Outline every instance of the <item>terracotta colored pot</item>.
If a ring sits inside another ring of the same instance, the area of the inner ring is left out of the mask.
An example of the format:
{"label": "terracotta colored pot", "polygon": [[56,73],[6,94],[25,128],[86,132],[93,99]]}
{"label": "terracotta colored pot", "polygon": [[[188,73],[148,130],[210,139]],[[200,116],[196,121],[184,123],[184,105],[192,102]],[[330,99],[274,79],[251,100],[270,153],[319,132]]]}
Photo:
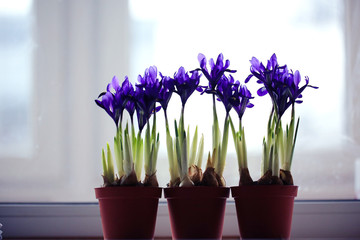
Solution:
{"label": "terracotta colored pot", "polygon": [[173,239],[198,239],[202,238],[211,239],[221,239],[225,212],[226,200],[229,196],[230,189],[225,187],[213,187],[198,186],[194,187],[185,187],[165,188],[164,191],[165,198],[167,198],[170,220]]}
{"label": "terracotta colored pot", "polygon": [[283,239],[290,239],[291,226],[294,202],[294,199],[297,195],[298,186],[270,185],[253,185],[251,186],[245,186],[231,187],[232,196],[233,196],[235,200],[238,222],[241,238],[246,239],[256,238],[260,239],[264,238]]}
{"label": "terracotta colored pot", "polygon": [[95,188],[96,197],[99,201],[100,213],[102,221],[102,226],[104,239],[153,239],[154,235],[156,220],[158,205],[158,201],[161,196],[162,188],[152,187],[107,187],[103,188]]}

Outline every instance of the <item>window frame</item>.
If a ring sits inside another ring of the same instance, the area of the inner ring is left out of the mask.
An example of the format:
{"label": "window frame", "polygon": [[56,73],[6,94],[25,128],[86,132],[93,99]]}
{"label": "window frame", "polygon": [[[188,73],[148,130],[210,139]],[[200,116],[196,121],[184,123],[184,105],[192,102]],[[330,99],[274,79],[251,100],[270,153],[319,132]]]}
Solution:
{"label": "window frame", "polygon": [[[97,203],[92,203],[4,203],[0,204],[0,221],[3,225],[3,237],[8,238],[48,238],[52,237],[61,238],[102,238],[101,220],[99,208]],[[317,201],[299,200],[295,202],[294,208],[291,234],[292,238],[335,238],[358,239],[360,236],[360,229],[357,224],[360,222],[360,200],[351,200],[347,201],[341,200]],[[239,237],[235,204],[233,200],[229,199],[226,205],[223,233],[223,237],[230,238]],[[171,238],[171,230],[167,206],[167,202],[160,202],[157,217],[155,233],[155,238]]]}
{"label": "window frame", "polygon": [[[102,237],[101,221],[97,202],[91,203],[0,203],[0,221],[3,225],[2,229],[4,238],[28,237]],[[329,200],[323,201],[299,200],[295,202],[292,229],[292,238],[341,238],[354,239],[360,237],[360,230],[358,226],[360,219],[360,200]],[[358,74],[354,70],[359,69],[351,55],[359,52],[359,43],[352,42],[356,39],[352,36],[358,28],[359,22],[353,16],[359,8],[359,3],[355,1],[344,1],[345,18],[346,60],[346,76],[348,96],[346,108],[347,133],[358,143],[360,142],[360,130],[357,125],[360,121],[360,108],[355,108],[360,105],[360,98],[356,97],[357,93],[356,89],[360,89]],[[226,210],[223,233],[225,237],[239,237],[234,200],[229,199]],[[58,8],[58,4],[54,1],[48,1],[42,11],[43,15],[50,8],[51,21],[64,31],[68,28],[67,22],[58,21],[57,17],[67,19],[69,14],[66,8],[68,3],[65,3],[64,8]],[[170,237],[171,233],[167,205],[164,201],[159,206],[155,237]],[[91,3],[83,1],[76,1],[77,9],[90,8],[94,11],[101,11],[97,2]],[[90,62],[89,65],[94,67],[92,74],[99,76],[103,72],[109,72],[109,65],[105,64],[95,68],[98,62]],[[71,69],[60,69],[56,66],[55,72],[66,78]],[[69,47],[68,42],[56,48],[57,53],[61,53]],[[83,171],[89,174],[96,174],[94,169],[82,165]],[[55,35],[49,35],[48,44],[54,43]],[[101,61],[107,58],[95,52],[93,57],[98,57]],[[41,11],[40,3],[35,0],[36,10]],[[45,82],[48,76],[39,75],[39,79]],[[49,24],[47,28],[42,29],[43,33],[54,27]],[[100,118],[95,118],[92,123],[102,122]],[[96,28],[101,28],[102,20],[98,18],[99,22]],[[96,30],[94,33],[95,41],[99,41]],[[66,61],[63,55],[59,54],[60,61]],[[121,70],[128,69],[128,66],[120,66]],[[127,59],[126,51],[122,58]],[[77,14],[76,10],[71,14]],[[125,38],[123,45],[127,43]],[[38,64],[42,62],[36,59]],[[56,180],[62,180],[61,176]],[[348,86],[355,86],[354,88]]]}

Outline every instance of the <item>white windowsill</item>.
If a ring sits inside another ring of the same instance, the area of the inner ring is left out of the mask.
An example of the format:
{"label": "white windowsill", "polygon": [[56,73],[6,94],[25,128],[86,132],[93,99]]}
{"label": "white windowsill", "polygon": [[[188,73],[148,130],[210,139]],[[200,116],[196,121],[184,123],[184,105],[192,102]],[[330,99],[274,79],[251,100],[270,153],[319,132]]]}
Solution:
{"label": "white windowsill", "polygon": [[[3,237],[8,238],[25,237],[101,237],[102,235],[100,214],[97,203],[2,203],[0,205],[0,221],[3,225]],[[360,239],[360,201],[296,201],[295,203],[292,227],[292,238],[325,238]],[[235,237],[239,235],[234,201],[229,200],[226,207],[226,214],[224,222],[223,236],[228,237]],[[171,233],[168,212],[166,203],[160,203],[159,208],[155,236],[158,237],[170,237]]]}

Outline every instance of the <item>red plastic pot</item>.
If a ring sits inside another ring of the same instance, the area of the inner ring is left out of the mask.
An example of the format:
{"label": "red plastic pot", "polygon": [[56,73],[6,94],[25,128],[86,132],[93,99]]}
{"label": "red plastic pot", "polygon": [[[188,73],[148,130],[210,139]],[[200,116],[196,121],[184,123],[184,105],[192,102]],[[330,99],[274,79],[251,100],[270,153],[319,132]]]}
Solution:
{"label": "red plastic pot", "polygon": [[233,196],[235,200],[238,222],[241,238],[246,239],[256,238],[260,239],[264,238],[283,239],[290,239],[291,226],[293,211],[294,199],[297,195],[298,186],[270,185],[252,185],[250,186],[245,186],[231,187],[232,196]]}
{"label": "red plastic pot", "polygon": [[167,198],[172,233],[172,239],[221,239],[225,212],[226,200],[229,196],[230,189],[225,187],[213,187],[198,186],[194,187],[187,187],[165,188],[164,191],[165,198]]}
{"label": "red plastic pot", "polygon": [[102,226],[104,239],[153,239],[154,235],[156,220],[158,205],[158,201],[161,196],[162,188],[152,187],[106,187],[102,188],[95,188],[96,197],[99,201],[100,213],[102,221]]}

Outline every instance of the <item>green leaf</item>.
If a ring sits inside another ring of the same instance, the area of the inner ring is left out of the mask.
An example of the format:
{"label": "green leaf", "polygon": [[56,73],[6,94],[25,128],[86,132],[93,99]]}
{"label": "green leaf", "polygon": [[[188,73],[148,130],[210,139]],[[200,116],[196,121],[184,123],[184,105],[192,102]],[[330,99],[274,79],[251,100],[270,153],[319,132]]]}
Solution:
{"label": "green leaf", "polygon": [[267,144],[264,136],[263,141],[263,155],[261,165],[261,175],[264,175],[268,168],[269,156],[267,153],[268,153]]}
{"label": "green leaf", "polygon": [[131,140],[132,154],[134,161],[135,165],[136,163],[136,153],[137,143],[138,145],[137,141],[137,137],[136,136],[133,121],[131,124]]}
{"label": "green leaf", "polygon": [[292,146],[291,152],[290,161],[289,165],[287,169],[284,169],[290,171],[291,169],[292,162],[293,158],[294,151],[297,137],[298,129],[300,118],[299,116],[296,126],[296,128],[294,136],[294,140]]}
{"label": "green leaf", "polygon": [[119,178],[124,175],[123,164],[123,153],[121,144],[118,138],[120,138],[114,137],[114,151],[116,164],[119,177]]}
{"label": "green leaf", "polygon": [[186,174],[187,176],[188,167],[187,150],[187,140],[185,132],[183,132],[183,136],[184,134],[181,150],[181,173],[182,171],[181,178],[183,178]]}
{"label": "green leaf", "polygon": [[240,141],[242,144],[242,156],[243,166],[244,168],[248,168],[247,159],[247,152],[245,133],[244,128],[240,129],[240,130],[242,134],[241,134],[242,136]]}
{"label": "green leaf", "polygon": [[229,115],[229,119],[232,133],[234,144],[237,145],[235,144],[237,136],[235,135],[237,135],[235,131],[234,125],[230,116]]}
{"label": "green leaf", "polygon": [[171,137],[168,125],[166,127],[166,139],[167,153],[169,165],[171,181],[172,180],[173,182],[176,178],[176,174],[175,165],[177,165],[174,158],[175,158],[174,154],[173,141],[172,137]]}
{"label": "green leaf", "polygon": [[229,120],[232,133],[234,145],[236,151],[238,164],[239,169],[241,169],[243,166],[242,156],[241,143],[241,134],[240,132],[236,132],[235,129],[233,122],[230,116],[229,115]]}
{"label": "green leaf", "polygon": [[141,175],[143,164],[143,140],[141,137],[141,135],[139,131],[136,141],[136,145],[134,158],[135,158],[134,162],[135,166],[135,171],[137,178],[138,176],[138,181],[142,180],[141,179]]}
{"label": "green leaf", "polygon": [[217,173],[221,176],[222,176],[224,169],[226,160],[227,150],[228,141],[229,129],[229,121],[227,117],[226,117],[224,125],[223,139],[222,140],[221,151],[219,159],[217,169],[218,167]]}
{"label": "green leaf", "polygon": [[102,151],[102,160],[103,172],[103,176],[108,177],[108,173],[106,159],[105,152],[103,148]]}
{"label": "green leaf", "polygon": [[187,146],[186,144],[187,150],[187,159],[189,159],[190,149],[190,127],[188,126],[186,134],[184,137],[186,138],[186,140]]}
{"label": "green leaf", "polygon": [[179,173],[182,179],[183,176],[182,174],[183,172],[182,166],[181,151],[182,151],[180,147],[180,138],[177,136],[175,140],[176,157],[179,168]]}
{"label": "green leaf", "polygon": [[158,154],[160,144],[159,137],[158,137],[156,141],[153,156],[154,154],[153,159],[152,164],[153,162],[152,169],[153,173],[157,172],[156,171],[156,169]]}
{"label": "green leaf", "polygon": [[145,171],[146,175],[151,176],[153,172],[152,168],[153,164],[154,163],[152,163],[154,159],[152,158],[154,157],[153,154],[155,150],[155,146],[156,145],[152,144],[150,150],[151,148],[150,152],[150,156],[149,161],[148,163],[145,163]]}
{"label": "green leaf", "polygon": [[204,135],[202,134],[201,138],[199,143],[197,156],[196,158],[196,162],[195,164],[200,168],[201,168],[203,159],[204,151]]}
{"label": "green leaf", "polygon": [[287,136],[286,131],[284,135],[282,127],[280,125],[280,129],[278,134],[277,137],[278,138],[277,143],[278,149],[280,160],[283,164],[284,161],[286,161],[286,155]]}
{"label": "green leaf", "polygon": [[193,165],[195,162],[196,155],[197,149],[198,133],[198,127],[196,126],[195,132],[192,140],[192,144],[190,152],[191,152],[189,162],[189,166]]}
{"label": "green leaf", "polygon": [[107,176],[109,180],[111,183],[114,182],[115,179],[114,174],[114,168],[112,156],[110,148],[109,143],[107,143]]}
{"label": "green leaf", "polygon": [[218,119],[216,109],[215,101],[215,97],[213,95],[213,125],[212,129],[213,137],[213,149],[217,147],[220,143],[221,134],[220,131]]}
{"label": "green leaf", "polygon": [[150,159],[151,143],[150,129],[150,125],[151,124],[147,123],[145,134],[144,145],[144,151],[145,157],[144,155],[145,160],[145,171],[147,171],[146,169],[147,169],[150,163]]}
{"label": "green leaf", "polygon": [[242,149],[241,142],[238,138],[237,140],[236,138],[235,145],[237,156],[239,170],[243,168],[244,168],[243,159]]}
{"label": "green leaf", "polygon": [[127,125],[124,132],[124,158],[125,156],[124,163],[124,170],[126,175],[128,175],[131,173],[133,166],[132,152],[131,147],[131,143],[128,130],[128,125]]}
{"label": "green leaf", "polygon": [[180,166],[181,159],[178,158],[177,143],[176,137],[175,140],[173,144],[173,157],[174,169],[173,173],[174,171],[174,177],[176,176],[180,177],[181,175],[181,164]]}

